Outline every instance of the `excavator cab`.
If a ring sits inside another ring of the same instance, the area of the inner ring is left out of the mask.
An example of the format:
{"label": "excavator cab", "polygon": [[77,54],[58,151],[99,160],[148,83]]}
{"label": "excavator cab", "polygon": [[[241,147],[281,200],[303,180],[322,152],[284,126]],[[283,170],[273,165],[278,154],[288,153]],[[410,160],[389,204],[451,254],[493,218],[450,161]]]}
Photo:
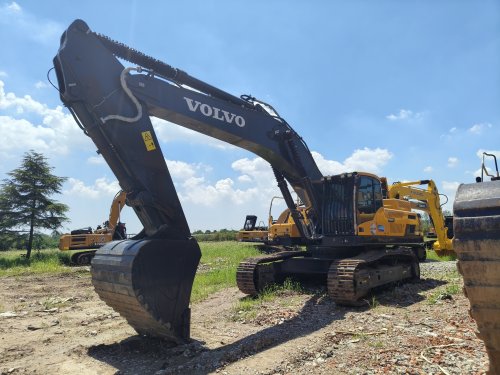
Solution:
{"label": "excavator cab", "polygon": [[247,215],[245,221],[243,228],[246,231],[251,231],[255,229],[256,224],[257,220],[257,216],[253,215]]}

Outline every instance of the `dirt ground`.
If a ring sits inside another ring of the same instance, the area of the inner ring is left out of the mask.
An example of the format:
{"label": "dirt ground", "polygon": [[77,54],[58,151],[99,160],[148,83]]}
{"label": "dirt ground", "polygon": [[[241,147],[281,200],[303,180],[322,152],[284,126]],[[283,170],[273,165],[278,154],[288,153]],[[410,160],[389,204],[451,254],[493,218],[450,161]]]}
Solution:
{"label": "dirt ground", "polygon": [[161,341],[137,336],[132,328],[94,293],[88,270],[79,270],[66,275],[12,277],[0,278],[0,374],[11,374],[244,374],[484,374],[487,368],[487,358],[483,343],[475,337],[475,323],[468,315],[468,302],[461,293],[444,293],[448,281],[441,277],[455,270],[455,262],[427,262],[421,265],[423,279],[416,283],[402,285],[376,293],[366,308],[351,308],[336,306],[320,287],[302,292],[287,292],[262,305],[252,314],[238,310],[238,301],[244,296],[235,288],[227,289],[192,307],[192,343],[175,347]]}

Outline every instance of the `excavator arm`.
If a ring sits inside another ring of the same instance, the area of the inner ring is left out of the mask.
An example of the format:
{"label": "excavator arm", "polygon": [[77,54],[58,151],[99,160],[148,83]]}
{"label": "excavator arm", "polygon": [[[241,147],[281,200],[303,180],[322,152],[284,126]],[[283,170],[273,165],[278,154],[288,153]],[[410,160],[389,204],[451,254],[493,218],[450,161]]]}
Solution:
{"label": "excavator arm", "polygon": [[[60,49],[54,61],[58,79],[61,98],[85,132],[90,136],[117,177],[120,184],[127,195],[127,203],[134,208],[145,229],[146,236],[164,236],[170,238],[189,238],[189,230],[150,120],[149,115],[164,119],[246,149],[262,157],[270,163],[276,175],[282,190],[287,190],[285,178],[307,206],[318,207],[319,189],[312,185],[323,178],[304,142],[292,128],[269,106],[251,97],[237,98],[192,77],[181,71],[103,36],[92,32],[83,21],[76,20],[62,36]],[[126,59],[141,66],[137,68],[125,68],[118,58]],[[305,237],[315,237],[314,229],[302,230]],[[292,197],[289,207],[295,211]],[[285,191],[285,199],[291,194]],[[296,222],[302,222],[299,214]]]}
{"label": "excavator arm", "polygon": [[[435,228],[437,239],[433,246],[437,254],[447,254],[453,251],[452,240],[448,238],[448,229],[445,223],[444,216],[441,207],[440,196],[434,180],[420,180],[409,182],[398,182],[394,183],[388,187],[388,198],[399,199],[411,199],[423,203],[422,205],[417,204],[414,208],[427,212]],[[421,185],[427,185],[426,189],[416,187]]]}
{"label": "excavator arm", "polygon": [[[200,254],[199,246],[191,236],[188,225],[149,116],[155,116],[246,149],[260,156],[271,164],[282,193],[303,237],[312,241],[318,237],[322,176],[303,140],[270,106],[249,96],[237,98],[164,63],[91,31],[85,22],[76,19],[63,34],[59,50],[54,60],[61,100],[68,108],[83,131],[91,138],[117,178],[126,196],[127,205],[133,208],[144,228],[137,239],[108,243],[98,251],[92,262],[92,278],[96,291],[106,302],[122,314],[139,333],[161,337],[180,342],[189,338],[189,297]],[[287,181],[306,205],[317,211],[305,221],[297,209],[288,189]],[[125,68],[120,59],[137,64],[138,68]]]}

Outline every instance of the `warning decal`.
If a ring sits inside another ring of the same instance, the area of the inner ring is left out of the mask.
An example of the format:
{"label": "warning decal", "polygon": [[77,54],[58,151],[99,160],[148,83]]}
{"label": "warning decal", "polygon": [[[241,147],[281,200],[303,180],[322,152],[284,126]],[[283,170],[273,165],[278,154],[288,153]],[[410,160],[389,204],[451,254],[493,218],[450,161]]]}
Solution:
{"label": "warning decal", "polygon": [[156,147],[152,136],[150,131],[145,131],[141,133],[146,147],[147,151],[152,151],[156,149]]}

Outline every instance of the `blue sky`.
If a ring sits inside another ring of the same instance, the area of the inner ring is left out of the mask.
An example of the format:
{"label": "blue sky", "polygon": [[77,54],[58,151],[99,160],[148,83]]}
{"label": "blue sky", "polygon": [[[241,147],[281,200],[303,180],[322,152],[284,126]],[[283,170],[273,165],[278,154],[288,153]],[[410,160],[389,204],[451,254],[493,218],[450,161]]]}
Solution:
{"label": "blue sky", "polygon": [[[69,205],[71,221],[65,229],[99,224],[106,219],[111,199],[119,188],[112,173],[60,103],[57,92],[49,84],[46,77],[58,48],[60,35],[75,18],[82,18],[95,31],[109,36],[235,95],[250,94],[272,104],[306,141],[323,173],[332,174],[356,170],[373,172],[394,181],[433,178],[440,190],[450,197],[449,210],[459,182],[472,182],[479,169],[482,149],[500,154],[500,5],[497,1],[262,1],[89,1],[77,3],[65,1],[0,1],[0,179],[19,165],[23,153],[31,149],[44,153],[55,168],[54,173],[68,178],[59,200]],[[246,214],[256,214],[261,220],[266,217],[271,196],[278,194],[269,165],[251,153],[162,121],[153,121],[192,231],[202,229],[241,228]],[[124,209],[122,220],[126,222],[130,233],[137,232],[141,226],[131,209]]]}

